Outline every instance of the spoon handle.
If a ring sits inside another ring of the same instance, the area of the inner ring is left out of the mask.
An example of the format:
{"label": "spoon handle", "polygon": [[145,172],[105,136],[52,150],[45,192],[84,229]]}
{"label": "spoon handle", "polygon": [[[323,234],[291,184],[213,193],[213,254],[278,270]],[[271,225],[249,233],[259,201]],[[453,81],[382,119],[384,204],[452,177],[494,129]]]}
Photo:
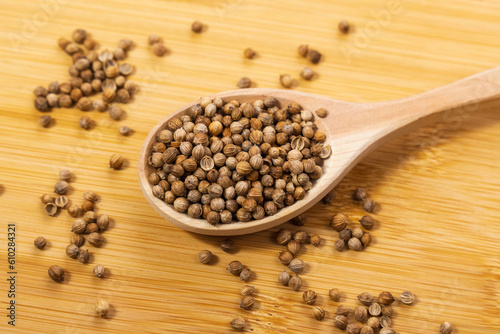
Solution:
{"label": "spoon handle", "polygon": [[372,143],[381,144],[399,135],[428,124],[438,122],[447,122],[460,123],[467,115],[476,111],[485,103],[500,103],[500,66],[439,88],[416,95],[398,100],[373,104],[363,112],[373,114],[375,119],[371,125],[378,129],[371,139]]}

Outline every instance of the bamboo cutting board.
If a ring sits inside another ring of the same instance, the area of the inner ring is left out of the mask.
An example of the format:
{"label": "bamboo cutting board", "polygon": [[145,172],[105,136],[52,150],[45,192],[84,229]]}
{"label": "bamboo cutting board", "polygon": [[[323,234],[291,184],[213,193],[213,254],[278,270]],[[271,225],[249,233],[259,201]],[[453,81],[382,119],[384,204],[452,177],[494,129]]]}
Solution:
{"label": "bamboo cutting board", "polygon": [[[500,9],[499,1],[434,1],[420,0],[294,1],[233,0],[207,1],[77,1],[56,0],[3,2],[0,17],[0,151],[1,273],[1,333],[230,333],[229,320],[240,315],[249,321],[248,331],[256,333],[342,333],[331,323],[337,305],[357,306],[356,295],[365,291],[375,294],[387,289],[397,295],[406,289],[415,293],[418,301],[412,306],[395,306],[394,327],[399,333],[437,333],[443,320],[454,324],[456,333],[500,333],[499,195],[500,191],[500,110],[463,110],[446,116],[441,124],[420,130],[381,148],[355,168],[337,187],[338,198],[330,207],[319,203],[309,213],[305,230],[325,238],[319,248],[307,244],[297,255],[307,263],[302,291],[312,288],[320,295],[316,304],[328,311],[324,322],[311,318],[311,307],[302,302],[302,294],[277,284],[277,276],[284,268],[276,258],[283,247],[274,243],[276,228],[251,235],[235,237],[236,253],[226,254],[217,247],[222,238],[195,235],[176,228],[159,217],[142,196],[137,179],[137,163],[140,147],[150,128],[171,111],[203,95],[233,89],[242,75],[253,79],[256,87],[279,88],[279,74],[289,73],[295,77],[308,62],[296,54],[297,45],[305,42],[324,53],[324,61],[313,68],[320,75],[313,81],[298,80],[298,90],[355,102],[384,101],[422,92],[499,65]],[[86,132],[76,124],[83,113],[74,109],[57,109],[51,112],[57,123],[47,130],[38,126],[39,113],[33,108],[32,88],[54,80],[67,81],[70,60],[55,43],[78,27],[86,28],[103,47],[113,48],[120,38],[131,38],[138,45],[127,58],[138,68],[133,78],[142,88],[132,104],[126,105],[127,119],[121,122],[111,121],[106,114],[90,112],[98,127]],[[38,196],[51,191],[61,168],[68,168],[76,175],[69,198],[80,205],[83,191],[90,189],[102,196],[97,209],[114,219],[102,248],[89,247],[94,257],[86,266],[65,256],[72,220],[65,211],[53,218],[44,215]],[[373,231],[374,242],[366,251],[338,253],[332,249],[338,234],[327,228],[330,215],[344,211],[355,222],[365,213],[350,196],[356,186],[364,186],[381,207],[375,218],[380,222]],[[255,271],[256,304],[251,312],[239,309],[241,282],[224,269],[235,258]],[[7,324],[8,291],[7,234],[8,224],[16,225],[16,327]],[[145,41],[150,33],[161,34],[172,53],[161,59],[151,54]],[[95,318],[93,308],[96,298],[104,298],[113,306],[109,319]],[[119,152],[129,160],[126,168],[117,172],[107,168],[110,154]],[[47,268],[57,263],[68,272],[62,285],[49,280]],[[211,266],[197,263],[197,253],[203,249],[213,250],[218,259]],[[355,32],[345,37],[337,32],[336,23],[345,17],[355,25]],[[202,35],[191,34],[190,23],[198,18],[209,26]],[[99,280],[91,274],[94,264],[104,264],[109,270],[107,278]],[[340,304],[329,300],[326,292],[335,286],[343,292]],[[49,245],[42,252],[32,246],[37,235],[46,237]],[[253,47],[260,55],[254,60],[242,59],[245,47]],[[121,137],[116,130],[126,124],[136,131],[129,137]]]}

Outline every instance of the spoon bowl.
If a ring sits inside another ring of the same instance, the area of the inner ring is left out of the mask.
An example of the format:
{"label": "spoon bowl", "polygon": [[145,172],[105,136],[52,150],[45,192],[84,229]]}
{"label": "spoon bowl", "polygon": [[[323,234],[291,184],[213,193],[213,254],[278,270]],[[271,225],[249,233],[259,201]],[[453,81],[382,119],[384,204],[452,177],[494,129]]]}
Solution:
{"label": "spoon bowl", "polygon": [[283,208],[273,215],[261,219],[213,226],[203,219],[195,219],[174,210],[173,206],[153,196],[152,187],[148,181],[148,175],[156,169],[148,165],[148,158],[151,154],[158,133],[165,128],[167,121],[184,115],[198,100],[182,107],[161,120],[150,132],[144,142],[139,159],[139,181],[143,194],[154,209],[164,218],[174,225],[195,233],[224,236],[248,234],[270,228],[288,221],[312,207],[337,185],[340,181],[355,165],[376,148],[393,138],[425,124],[435,121],[443,120],[443,112],[459,108],[471,108],[481,102],[500,97],[500,67],[437,89],[401,100],[378,103],[354,103],[339,101],[324,97],[295,91],[276,89],[243,89],[213,94],[211,98],[220,97],[223,101],[236,100],[242,103],[273,97],[279,101],[282,108],[293,102],[299,103],[303,109],[314,111],[320,108],[328,109],[328,116],[323,119],[315,116],[314,121],[320,131],[324,132],[327,138],[325,144],[332,146],[332,155],[324,161],[323,176],[313,182],[313,187],[306,193],[305,198]]}

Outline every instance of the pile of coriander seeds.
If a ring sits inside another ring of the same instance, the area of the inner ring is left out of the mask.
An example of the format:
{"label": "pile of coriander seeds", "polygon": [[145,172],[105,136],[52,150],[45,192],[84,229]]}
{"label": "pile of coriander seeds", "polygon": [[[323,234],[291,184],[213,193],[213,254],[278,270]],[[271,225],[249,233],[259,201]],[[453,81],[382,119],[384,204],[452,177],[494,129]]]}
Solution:
{"label": "pile of coriander seeds", "polygon": [[304,198],[307,191],[311,189],[315,180],[321,177],[324,160],[331,156],[331,147],[325,143],[326,135],[317,129],[313,121],[313,112],[304,109],[295,101],[282,106],[273,96],[247,104],[234,100],[226,102],[219,98],[204,97],[179,118],[170,119],[163,130],[159,131],[149,159],[151,170],[149,177],[153,195],[173,206],[176,211],[187,214],[192,218],[205,218],[211,225],[236,221],[245,222],[274,215],[282,208]]}
{"label": "pile of coriander seeds", "polygon": [[[55,108],[68,108],[75,107],[82,111],[96,110],[102,112],[108,110],[109,116],[115,120],[122,120],[124,113],[123,109],[116,103],[128,103],[137,90],[136,84],[126,78],[134,72],[134,66],[124,61],[128,52],[133,46],[133,42],[128,39],[121,39],[114,50],[110,51],[106,49],[100,52],[96,52],[97,42],[83,29],[76,29],[72,35],[72,41],[62,37],[58,40],[58,44],[72,59],[72,64],[68,70],[70,78],[67,82],[60,83],[56,81],[51,82],[47,88],[40,86],[34,89],[35,100],[34,104],[36,109],[41,112],[48,112]],[[82,116],[79,122],[80,127],[87,130],[94,126],[93,120],[87,116]],[[51,115],[42,115],[39,122],[42,127],[49,127],[53,123]],[[92,100],[91,96],[102,93],[101,99]]]}

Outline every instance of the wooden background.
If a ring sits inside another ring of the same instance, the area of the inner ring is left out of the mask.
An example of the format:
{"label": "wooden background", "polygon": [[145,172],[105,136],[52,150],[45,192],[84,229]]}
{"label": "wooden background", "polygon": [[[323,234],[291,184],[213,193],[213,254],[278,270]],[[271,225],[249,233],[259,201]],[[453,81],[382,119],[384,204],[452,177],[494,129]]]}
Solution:
{"label": "wooden background", "polygon": [[[298,44],[307,43],[324,53],[324,61],[315,67],[319,78],[310,82],[299,81],[298,90],[356,102],[383,101],[422,92],[499,65],[500,59],[500,1],[439,1],[415,0],[297,1],[231,0],[207,1],[132,1],[2,0],[0,18],[0,152],[1,272],[8,272],[6,257],[7,223],[17,223],[17,328],[8,327],[5,315],[0,320],[1,333],[231,333],[228,322],[237,315],[250,321],[247,330],[256,333],[341,333],[332,326],[332,315],[338,305],[327,298],[327,291],[335,286],[343,292],[342,304],[354,307],[357,293],[388,290],[398,295],[402,290],[412,290],[419,300],[413,306],[395,306],[394,328],[400,333],[438,333],[439,324],[449,320],[456,328],[455,333],[499,333],[500,327],[499,193],[500,189],[500,110],[473,110],[450,115],[439,125],[420,130],[383,147],[360,164],[338,185],[338,199],[331,207],[318,203],[310,213],[305,230],[325,238],[320,247],[306,246],[298,254],[307,264],[303,286],[319,293],[317,304],[327,310],[326,320],[319,322],[310,317],[311,307],[302,303],[302,294],[281,286],[275,281],[282,268],[276,257],[281,248],[272,239],[278,228],[246,236],[235,237],[237,252],[227,255],[217,248],[221,238],[195,235],[176,228],[159,217],[142,196],[137,179],[137,160],[143,139],[153,125],[171,111],[205,94],[234,89],[239,77],[250,76],[258,87],[279,88],[278,74],[289,73],[296,77],[307,62],[296,54]],[[138,68],[133,78],[143,89],[127,107],[127,119],[119,123],[110,120],[106,114],[90,113],[99,125],[91,131],[81,130],[76,122],[85,113],[72,109],[58,109],[51,112],[57,123],[47,130],[38,126],[39,113],[33,108],[32,88],[54,80],[67,81],[70,59],[55,44],[60,36],[68,37],[78,26],[87,29],[102,46],[112,48],[120,38],[132,38],[137,45],[128,58]],[[68,168],[77,175],[69,197],[79,204],[84,190],[91,189],[100,194],[99,212],[108,214],[114,221],[102,249],[90,248],[94,258],[86,266],[65,256],[72,220],[65,211],[53,219],[43,214],[39,196],[51,191],[61,168]],[[364,186],[380,205],[373,245],[362,253],[333,251],[336,233],[327,228],[329,216],[343,211],[355,222],[364,212],[350,197],[355,186]],[[255,271],[256,305],[252,311],[239,310],[239,291],[244,284],[226,272],[225,266],[236,258]],[[172,54],[160,59],[152,55],[145,42],[150,32],[162,35]],[[94,317],[93,304],[98,296],[107,299],[113,307],[109,320]],[[59,263],[68,273],[63,284],[53,283],[46,274],[48,266]],[[117,172],[107,168],[110,154],[117,152],[128,158],[129,166]],[[197,253],[210,248],[219,258],[213,265],[197,264]],[[357,27],[348,37],[338,34],[336,24],[345,17]],[[109,276],[99,281],[90,271],[97,262],[109,268]],[[209,26],[202,35],[191,34],[190,25],[197,18]],[[6,313],[8,287],[4,278],[0,282],[2,315]],[[45,236],[50,243],[43,252],[32,247],[36,236]],[[242,49],[251,46],[260,54],[256,60],[243,60]],[[136,130],[128,139],[118,135],[117,129],[122,123]]]}

